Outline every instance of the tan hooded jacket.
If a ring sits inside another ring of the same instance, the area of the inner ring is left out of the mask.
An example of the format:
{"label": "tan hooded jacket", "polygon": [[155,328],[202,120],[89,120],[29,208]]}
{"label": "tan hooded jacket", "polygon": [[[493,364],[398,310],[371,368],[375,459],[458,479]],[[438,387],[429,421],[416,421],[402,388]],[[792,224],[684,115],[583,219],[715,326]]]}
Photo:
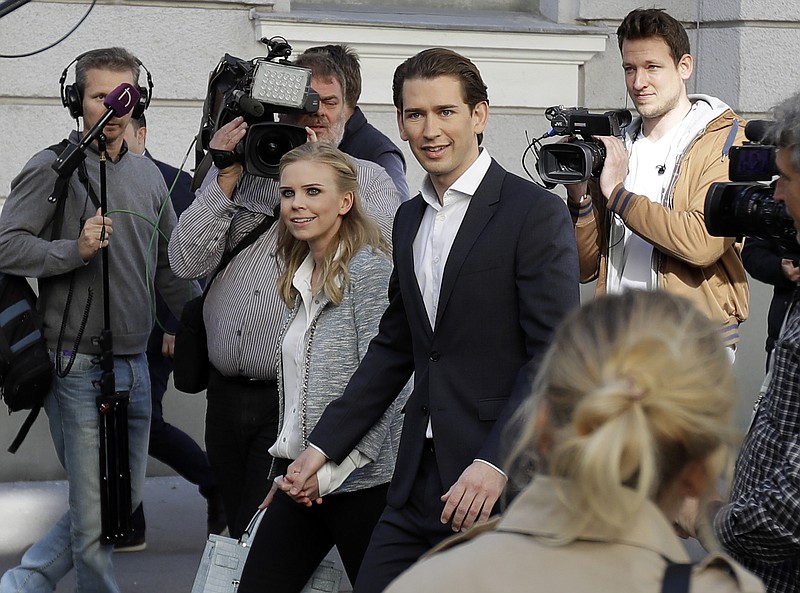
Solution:
{"label": "tan hooded jacket", "polygon": [[[667,173],[670,177],[662,203],[653,202],[647,196],[630,193],[621,184],[616,187],[611,200],[607,202],[596,182],[590,183],[590,197],[579,204],[568,201],[575,228],[580,260],[581,283],[598,280],[597,294],[605,293],[609,273],[608,256],[612,219],[610,212],[619,216],[626,226],[654,246],[652,263],[658,287],[691,300],[711,319],[719,322],[726,345],[734,344],[739,340],[738,325],[747,318],[749,306],[749,288],[741,257],[742,242],[730,237],[723,238],[710,236],[705,226],[704,206],[711,183],[728,180],[728,155],[731,145],[740,145],[744,139],[744,121],[718,99],[693,94],[690,99],[704,106],[698,116],[701,120],[686,130],[691,136],[685,149]],[[639,130],[641,120],[637,119],[628,127],[627,142],[629,147]],[[714,118],[704,123],[703,114]]]}

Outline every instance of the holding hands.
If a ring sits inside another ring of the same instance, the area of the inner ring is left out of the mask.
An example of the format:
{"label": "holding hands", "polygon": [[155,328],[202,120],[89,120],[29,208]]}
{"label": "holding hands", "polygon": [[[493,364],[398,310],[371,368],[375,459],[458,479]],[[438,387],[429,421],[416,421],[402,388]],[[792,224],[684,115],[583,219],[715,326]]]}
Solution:
{"label": "holding hands", "polygon": [[323,465],[327,462],[327,458],[319,451],[313,447],[308,447],[296,460],[289,465],[286,475],[277,479],[274,486],[286,492],[294,501],[309,507],[314,503],[321,504],[322,500],[319,494],[319,485],[316,474]]}

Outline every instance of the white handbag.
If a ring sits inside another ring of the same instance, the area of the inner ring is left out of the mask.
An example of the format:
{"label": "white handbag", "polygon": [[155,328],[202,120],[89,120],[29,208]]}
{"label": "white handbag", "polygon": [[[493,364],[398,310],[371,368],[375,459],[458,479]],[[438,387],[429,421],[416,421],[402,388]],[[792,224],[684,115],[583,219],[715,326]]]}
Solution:
{"label": "white handbag", "polygon": [[[233,593],[237,591],[245,562],[251,546],[251,542],[264,515],[265,509],[260,509],[253,517],[239,540],[214,534],[209,535],[194,582],[191,593]],[[301,593],[338,593],[342,576],[342,572],[329,560],[322,561]]]}

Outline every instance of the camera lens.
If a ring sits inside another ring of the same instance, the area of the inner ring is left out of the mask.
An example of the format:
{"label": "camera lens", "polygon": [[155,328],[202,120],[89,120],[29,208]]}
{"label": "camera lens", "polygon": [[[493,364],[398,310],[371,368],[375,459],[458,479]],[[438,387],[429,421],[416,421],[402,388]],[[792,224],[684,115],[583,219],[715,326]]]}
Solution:
{"label": "camera lens", "polygon": [[567,143],[554,143],[543,146],[540,152],[540,159],[537,165],[537,169],[542,179],[548,183],[565,184],[573,184],[588,180],[592,176],[600,175],[605,158],[605,147],[600,142],[576,140]]}
{"label": "camera lens", "polygon": [[750,237],[773,240],[787,251],[797,252],[799,246],[793,220],[788,214],[784,204],[775,202],[773,188],[759,183],[750,184],[744,183],[713,183],[708,192],[705,205],[705,223],[710,235],[725,237]]}
{"label": "camera lens", "polygon": [[278,133],[273,132],[265,134],[256,141],[255,150],[259,162],[268,167],[279,165],[281,157],[287,152],[293,148],[290,139]]}
{"label": "camera lens", "polygon": [[605,145],[600,142],[593,141],[580,142],[585,145],[588,151],[587,153],[591,158],[586,161],[591,164],[588,168],[591,172],[591,176],[599,176],[603,167],[606,155]]}
{"label": "camera lens", "polygon": [[263,122],[250,126],[247,132],[245,151],[245,170],[250,174],[265,177],[278,177],[280,161],[284,154],[306,142],[306,133],[304,128],[284,123]]}

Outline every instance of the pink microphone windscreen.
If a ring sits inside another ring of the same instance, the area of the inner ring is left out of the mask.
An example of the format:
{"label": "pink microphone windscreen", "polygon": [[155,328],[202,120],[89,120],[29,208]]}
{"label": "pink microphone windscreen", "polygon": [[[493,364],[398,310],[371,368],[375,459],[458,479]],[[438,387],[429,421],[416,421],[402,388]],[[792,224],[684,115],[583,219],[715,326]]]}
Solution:
{"label": "pink microphone windscreen", "polygon": [[103,102],[106,107],[112,109],[115,117],[122,117],[133,109],[139,101],[140,93],[137,88],[128,83],[122,83],[107,95]]}

